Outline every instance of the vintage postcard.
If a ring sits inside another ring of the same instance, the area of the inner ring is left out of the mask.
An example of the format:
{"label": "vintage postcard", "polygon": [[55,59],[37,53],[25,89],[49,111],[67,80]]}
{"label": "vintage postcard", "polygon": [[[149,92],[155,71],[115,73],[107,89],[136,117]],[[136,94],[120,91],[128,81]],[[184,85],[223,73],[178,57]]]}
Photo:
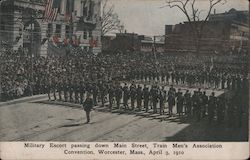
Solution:
{"label": "vintage postcard", "polygon": [[61,0],[0,0],[0,159],[6,160],[11,159],[245,159],[249,158],[249,46],[249,11],[250,5],[248,0]]}

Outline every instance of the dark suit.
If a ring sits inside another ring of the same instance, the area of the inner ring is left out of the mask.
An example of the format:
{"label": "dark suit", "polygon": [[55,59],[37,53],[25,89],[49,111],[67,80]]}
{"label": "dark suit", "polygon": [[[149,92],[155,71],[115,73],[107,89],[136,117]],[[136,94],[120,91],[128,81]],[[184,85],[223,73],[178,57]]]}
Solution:
{"label": "dark suit", "polygon": [[87,120],[87,124],[90,120],[90,112],[93,107],[93,99],[91,98],[86,98],[85,102],[83,103],[83,107],[86,113]]}

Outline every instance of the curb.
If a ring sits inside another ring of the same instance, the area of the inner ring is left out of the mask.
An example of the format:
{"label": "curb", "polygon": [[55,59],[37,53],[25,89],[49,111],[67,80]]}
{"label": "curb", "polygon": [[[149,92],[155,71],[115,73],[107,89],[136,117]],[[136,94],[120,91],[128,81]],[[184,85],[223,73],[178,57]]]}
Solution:
{"label": "curb", "polygon": [[17,99],[5,102],[1,102],[0,105],[0,107],[14,104],[28,102],[28,101],[32,101],[46,98],[48,96],[44,94],[42,95],[37,95],[29,97],[24,97]]}

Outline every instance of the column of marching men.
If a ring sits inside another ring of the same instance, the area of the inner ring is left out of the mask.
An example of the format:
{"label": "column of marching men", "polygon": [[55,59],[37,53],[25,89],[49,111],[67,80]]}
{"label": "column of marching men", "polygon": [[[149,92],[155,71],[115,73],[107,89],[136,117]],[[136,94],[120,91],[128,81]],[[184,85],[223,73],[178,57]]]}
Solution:
{"label": "column of marching men", "polygon": [[168,91],[165,86],[153,85],[142,85],[133,83],[129,85],[125,83],[121,84],[120,82],[107,82],[99,81],[98,83],[94,83],[81,81],[51,81],[46,87],[49,99],[81,104],[85,101],[87,93],[92,95],[95,106],[107,107],[110,111],[118,109],[124,111],[136,112],[143,111],[153,114],[167,115],[181,118],[184,117],[192,118],[198,121],[206,118],[209,123],[216,121],[217,123],[221,123],[226,120],[225,116],[227,115],[229,124],[233,123],[232,120],[235,116],[237,117],[240,125],[241,125],[241,120],[242,106],[238,103],[240,98],[240,94],[236,94],[229,100],[223,95],[216,97],[214,92],[207,96],[206,90],[201,90],[200,88],[192,92],[193,91],[187,89],[183,91],[183,90],[175,88],[172,84]]}
{"label": "column of marching men", "polygon": [[146,82],[150,83],[156,81],[163,84],[170,85],[170,84],[188,87],[199,87],[203,88],[220,89],[231,89],[233,90],[241,87],[242,83],[246,83],[247,79],[247,77],[239,74],[226,74],[220,73],[216,71],[212,72],[208,71],[201,71],[197,72],[183,71],[167,70],[159,72],[145,70],[143,71],[135,71],[130,74],[131,78],[136,80],[140,82]]}

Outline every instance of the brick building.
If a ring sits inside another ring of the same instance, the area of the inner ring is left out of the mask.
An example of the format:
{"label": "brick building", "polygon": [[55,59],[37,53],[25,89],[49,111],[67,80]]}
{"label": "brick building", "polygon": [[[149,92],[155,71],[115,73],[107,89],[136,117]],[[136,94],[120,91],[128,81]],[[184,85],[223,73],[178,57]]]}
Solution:
{"label": "brick building", "polygon": [[[65,41],[69,41],[66,43],[71,42],[77,40],[78,46],[87,51],[90,51],[96,54],[101,53],[101,34],[100,11],[100,6],[101,0],[56,0],[59,4],[56,19],[53,21],[44,21],[43,16],[47,0],[10,0],[1,2],[0,19],[1,30],[0,35],[1,44],[5,44],[11,46],[15,50],[21,47],[28,51],[29,54],[46,56],[49,54],[65,54],[68,47],[58,47],[58,44],[65,44]],[[55,38],[57,43],[55,45]]]}
{"label": "brick building", "polygon": [[153,40],[153,38],[148,36],[143,35],[139,35],[135,33],[117,33],[115,37],[105,36],[102,39],[102,43],[103,51],[106,52],[129,52],[133,51],[140,52],[152,52],[153,50],[153,46],[155,46],[155,51],[158,52],[164,52],[164,46],[165,42],[161,40],[161,41],[157,39],[158,40]]}
{"label": "brick building", "polygon": [[231,9],[229,12],[217,14],[210,15],[209,21],[205,22],[186,22],[175,25],[165,25],[165,32],[166,38],[165,42],[166,46],[166,51],[195,52],[196,49],[195,44],[195,37],[192,31],[190,23],[195,23],[199,26],[201,23],[205,23],[203,32],[202,33],[202,38],[200,42],[200,47],[201,45],[200,51],[204,53],[209,53],[214,52],[218,53],[239,52],[241,51],[246,52],[247,48],[248,38],[249,34],[248,17],[246,14],[246,11],[236,11],[235,9]]}

